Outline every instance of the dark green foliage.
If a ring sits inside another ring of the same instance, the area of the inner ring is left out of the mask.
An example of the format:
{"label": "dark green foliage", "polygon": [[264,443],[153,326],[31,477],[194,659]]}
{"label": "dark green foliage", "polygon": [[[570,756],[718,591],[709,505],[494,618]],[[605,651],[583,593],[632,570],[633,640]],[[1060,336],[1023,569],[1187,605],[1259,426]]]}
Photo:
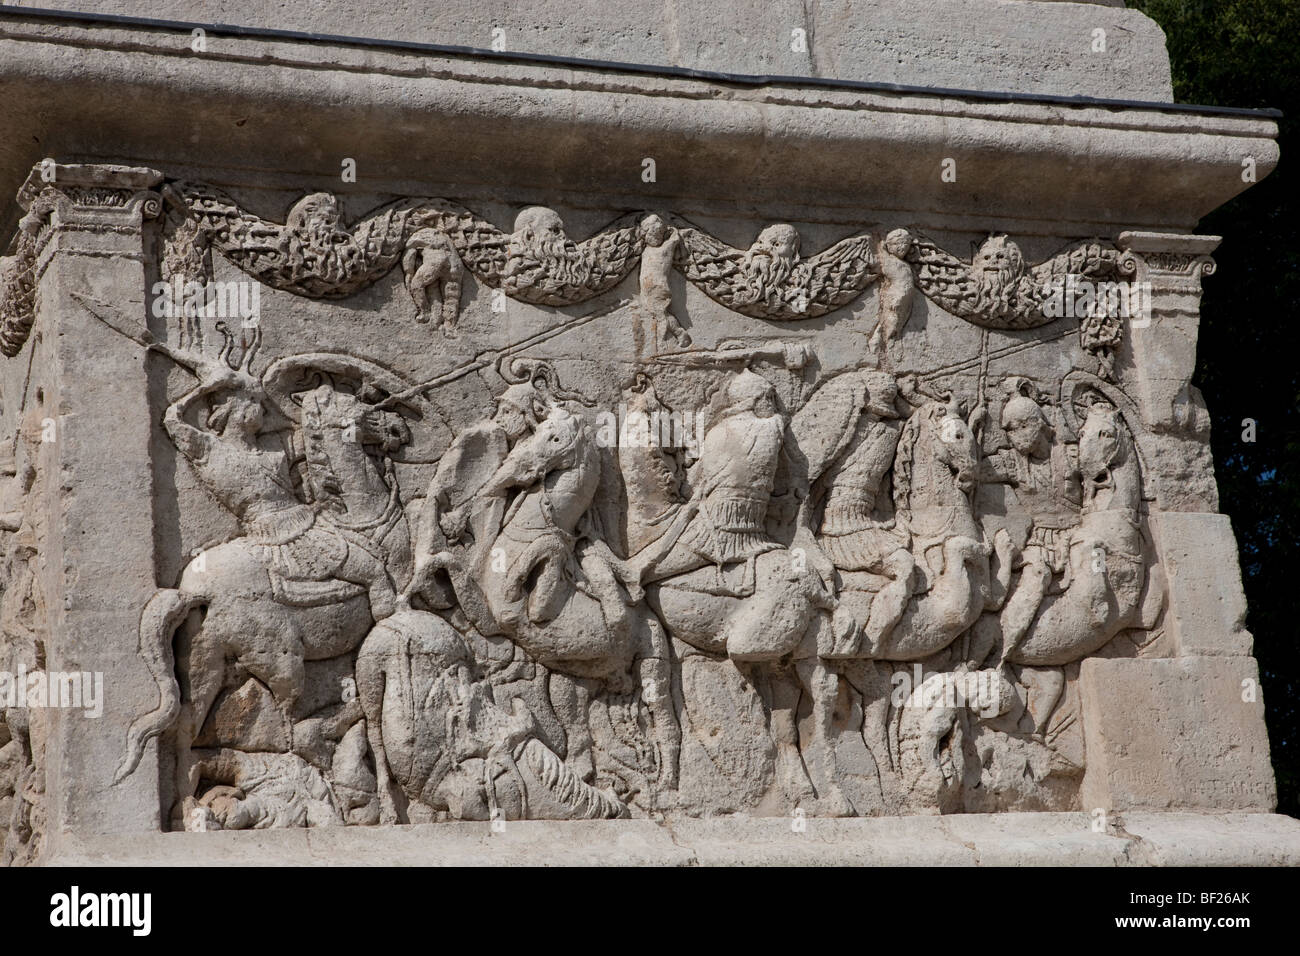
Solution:
{"label": "dark green foliage", "polygon": [[[1217,274],[1205,279],[1196,382],[1203,392],[1213,420],[1213,446],[1222,511],[1231,516],[1239,544],[1249,607],[1248,621],[1261,669],[1273,760],[1279,781],[1279,811],[1300,817],[1300,557],[1300,339],[1295,326],[1300,306],[1300,216],[1294,201],[1296,182],[1287,158],[1298,145],[1296,117],[1300,112],[1300,0],[1130,0],[1128,5],[1151,16],[1167,34],[1176,101],[1204,105],[1278,108],[1285,114],[1280,123],[1281,165],[1267,178],[1202,221],[1198,232],[1222,235]],[[1242,442],[1244,418],[1257,422],[1256,443]]]}

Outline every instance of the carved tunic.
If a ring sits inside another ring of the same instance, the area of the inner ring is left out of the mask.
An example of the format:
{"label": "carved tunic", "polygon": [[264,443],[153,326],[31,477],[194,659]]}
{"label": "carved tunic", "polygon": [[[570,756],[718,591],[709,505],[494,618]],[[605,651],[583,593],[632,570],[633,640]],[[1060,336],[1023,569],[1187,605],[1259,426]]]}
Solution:
{"label": "carved tunic", "polygon": [[697,554],[716,565],[740,561],[779,547],[767,537],[765,526],[766,513],[783,439],[784,423],[779,417],[759,418],[751,414],[740,414],[727,419],[710,429],[702,444],[695,485],[706,490],[699,513],[683,533],[682,542]]}
{"label": "carved tunic", "polygon": [[906,545],[905,536],[893,530],[892,523],[883,523],[875,518],[875,504],[886,475],[892,465],[902,426],[898,420],[882,420],[862,415],[856,424],[851,450],[830,476],[830,485],[825,502],[819,535],[819,541],[835,565],[843,570],[869,570],[876,567],[889,552]]}
{"label": "carved tunic", "polygon": [[1014,487],[1019,505],[1033,521],[1027,545],[1041,548],[1049,566],[1060,574],[1068,564],[1068,531],[1080,522],[1077,464],[1068,445],[1053,444],[1048,458],[1038,459],[1022,455],[1013,449],[1000,450],[988,456],[981,464],[982,479],[1005,482]]}

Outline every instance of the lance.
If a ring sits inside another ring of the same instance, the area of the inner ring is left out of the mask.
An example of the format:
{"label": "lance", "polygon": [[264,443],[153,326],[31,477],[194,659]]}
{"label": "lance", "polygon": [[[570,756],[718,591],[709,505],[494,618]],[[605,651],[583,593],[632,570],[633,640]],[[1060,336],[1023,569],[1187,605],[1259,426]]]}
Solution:
{"label": "lance", "polygon": [[[984,405],[986,398],[986,389],[989,361],[989,344],[990,330],[986,327],[981,330],[980,362],[977,380],[977,407]],[[982,421],[975,431],[975,438],[978,443],[982,443],[983,422]]]}
{"label": "lance", "polygon": [[[1067,329],[1051,337],[1016,343],[988,352],[989,358],[1001,358],[1044,345],[1075,334],[1075,329]],[[920,374],[919,378],[928,381],[939,379],[980,366],[983,358],[977,357]]]}
{"label": "lance", "polygon": [[88,312],[111,330],[147,350],[158,352],[193,374],[197,375],[197,363],[193,357],[189,356],[154,338],[147,329],[138,336],[119,327],[108,319],[96,306],[108,311],[112,311],[111,307],[98,300],[75,291],[69,292]]}
{"label": "lance", "polygon": [[415,386],[392,395],[378,403],[375,407],[382,408],[390,404],[400,403],[457,380],[476,371],[493,366],[504,357],[525,351],[563,333],[579,327],[601,317],[612,314],[630,304],[632,299],[622,299],[612,305],[570,320],[499,349],[486,352],[465,363]]}

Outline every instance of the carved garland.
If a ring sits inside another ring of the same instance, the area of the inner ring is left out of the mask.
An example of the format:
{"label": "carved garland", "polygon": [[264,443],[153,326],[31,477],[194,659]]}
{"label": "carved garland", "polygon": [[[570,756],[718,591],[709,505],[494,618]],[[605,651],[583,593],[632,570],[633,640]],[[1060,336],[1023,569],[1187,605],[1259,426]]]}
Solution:
{"label": "carved garland", "polygon": [[[203,283],[211,277],[211,249],[267,286],[311,298],[340,299],[375,283],[401,262],[414,297],[421,251],[447,245],[463,267],[483,283],[516,300],[539,306],[569,306],[586,302],[618,285],[638,264],[646,247],[646,214],[629,213],[581,243],[568,238],[558,214],[539,206],[523,210],[509,234],[455,202],[437,198],[405,198],[377,209],[347,229],[341,223],[337,200],[329,193],[311,193],[294,203],[282,225],[245,211],[225,192],[204,184],[176,181],[162,188],[170,213],[162,256],[163,277]],[[1120,251],[1098,239],[1076,242],[1037,266],[1027,266],[1018,246],[1005,236],[990,236],[967,263],[922,235],[899,229],[884,237],[870,233],[851,236],[808,258],[801,257],[797,229],[784,223],[766,227],[747,250],[733,248],[681,218],[670,216],[665,223],[679,238],[671,264],[711,299],[743,316],[772,321],[794,321],[824,316],[851,303],[879,278],[910,272],[915,289],[958,318],[989,329],[1031,329],[1056,320],[1044,307],[1053,289],[1070,280],[1117,278],[1123,273]],[[22,349],[33,323],[35,261],[52,200],[42,194],[24,217],[13,256],[4,260],[0,306],[0,350],[11,357]],[[1083,316],[1080,344],[1102,360],[1103,369],[1122,332],[1116,320]],[[451,326],[459,306],[459,283],[452,280],[443,287]]]}

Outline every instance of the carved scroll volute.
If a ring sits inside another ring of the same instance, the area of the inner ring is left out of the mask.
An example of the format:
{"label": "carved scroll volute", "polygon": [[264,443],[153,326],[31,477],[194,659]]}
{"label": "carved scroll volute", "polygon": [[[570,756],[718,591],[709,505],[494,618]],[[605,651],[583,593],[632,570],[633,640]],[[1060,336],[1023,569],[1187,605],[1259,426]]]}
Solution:
{"label": "carved scroll volute", "polygon": [[1121,233],[1117,244],[1122,251],[1119,266],[1120,272],[1138,282],[1150,282],[1152,294],[1182,293],[1200,296],[1200,278],[1214,274],[1217,265],[1210,254],[1219,245],[1220,237],[1176,235],[1134,232]]}

